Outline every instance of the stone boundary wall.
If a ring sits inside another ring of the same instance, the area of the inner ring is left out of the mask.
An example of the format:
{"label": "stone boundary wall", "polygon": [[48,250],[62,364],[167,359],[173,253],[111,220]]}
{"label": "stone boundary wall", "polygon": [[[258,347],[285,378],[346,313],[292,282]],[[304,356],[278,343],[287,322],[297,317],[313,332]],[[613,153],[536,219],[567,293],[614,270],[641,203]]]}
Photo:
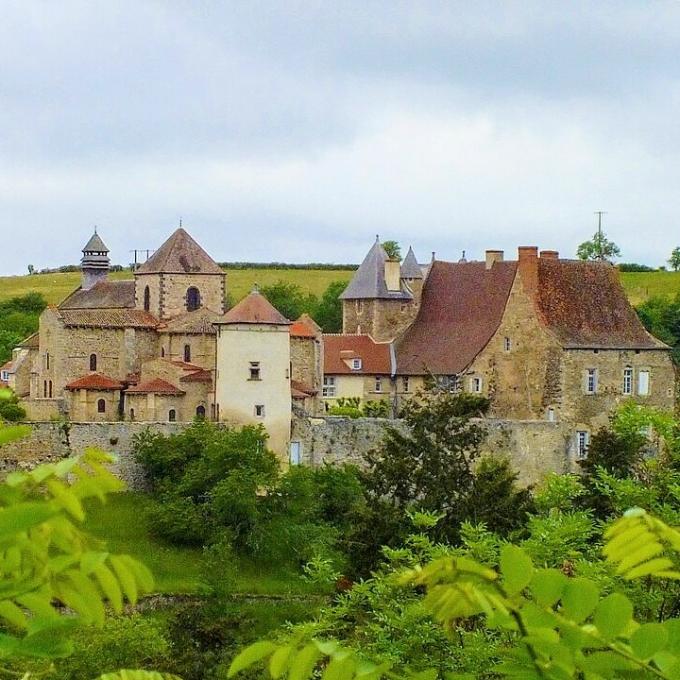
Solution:
{"label": "stone boundary wall", "polygon": [[[543,421],[512,421],[493,419],[477,419],[479,423],[487,428],[488,436],[482,448],[482,453],[508,457],[519,474],[519,481],[523,484],[538,483],[548,472],[563,473],[575,470],[573,443],[573,432],[564,423]],[[387,427],[406,429],[402,421],[368,418],[351,419],[342,417],[298,418],[293,422],[292,441],[301,442],[301,460],[308,465],[337,464],[348,462],[361,465],[365,454],[379,445]]]}
{"label": "stone boundary wall", "polygon": [[[30,437],[0,447],[0,470],[32,467],[39,463],[82,453],[87,447],[97,447],[118,456],[113,470],[132,488],[144,488],[143,474],[131,455],[133,437],[147,429],[167,435],[180,432],[187,427],[187,423],[101,422],[28,422],[31,429]],[[563,423],[543,421],[510,421],[491,419],[479,419],[489,432],[483,447],[483,453],[509,457],[523,484],[537,483],[548,472],[562,473],[574,470],[573,432]],[[372,418],[351,419],[340,417],[309,418],[301,417],[293,420],[291,441],[300,443],[302,462],[313,466],[349,462],[361,465],[365,454],[379,445],[387,427],[406,428],[402,421]]]}

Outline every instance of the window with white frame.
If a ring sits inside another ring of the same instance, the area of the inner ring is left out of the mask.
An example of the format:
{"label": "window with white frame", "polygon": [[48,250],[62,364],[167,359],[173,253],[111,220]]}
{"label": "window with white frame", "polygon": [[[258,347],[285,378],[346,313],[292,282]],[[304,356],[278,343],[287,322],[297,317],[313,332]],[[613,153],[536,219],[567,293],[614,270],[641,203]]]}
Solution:
{"label": "window with white frame", "polygon": [[404,376],[402,379],[402,389],[404,393],[409,393],[410,391],[410,381],[408,376]]}
{"label": "window with white frame", "polygon": [[362,359],[360,358],[355,358],[353,359],[352,360],[352,370],[361,370],[362,366]]}
{"label": "window with white frame", "polygon": [[447,392],[454,393],[458,391],[458,376],[454,375],[444,375],[440,376],[437,376],[436,380],[438,388],[442,390]]}
{"label": "window with white frame", "polygon": [[593,394],[597,393],[598,384],[598,380],[597,369],[593,368],[586,369],[585,384],[585,390],[586,394]]}
{"label": "window with white frame", "polygon": [[298,441],[291,441],[290,446],[290,465],[300,465],[301,461],[302,444]]}
{"label": "window with white frame", "polygon": [[478,376],[475,376],[470,379],[470,391],[474,393],[482,393],[482,378]]}
{"label": "window with white frame", "polygon": [[376,376],[375,379],[375,392],[382,392],[382,377],[380,376]]}
{"label": "window with white frame", "polygon": [[322,395],[324,397],[336,397],[336,376],[324,376],[323,380]]}
{"label": "window with white frame", "polygon": [[650,389],[650,370],[640,370],[638,373],[638,395],[643,396],[649,395]]}
{"label": "window with white frame", "polygon": [[624,395],[631,395],[633,392],[633,367],[625,367],[623,373],[623,380],[622,391]]}
{"label": "window with white frame", "polygon": [[546,411],[546,419],[550,422],[555,422],[555,411],[553,407],[548,407]]}
{"label": "window with white frame", "polygon": [[577,431],[576,436],[576,453],[577,459],[582,460],[587,457],[588,449],[590,442],[590,433],[587,431]]}
{"label": "window with white frame", "polygon": [[0,379],[3,381],[7,382],[9,379],[9,373],[7,370],[3,370],[0,374]]}

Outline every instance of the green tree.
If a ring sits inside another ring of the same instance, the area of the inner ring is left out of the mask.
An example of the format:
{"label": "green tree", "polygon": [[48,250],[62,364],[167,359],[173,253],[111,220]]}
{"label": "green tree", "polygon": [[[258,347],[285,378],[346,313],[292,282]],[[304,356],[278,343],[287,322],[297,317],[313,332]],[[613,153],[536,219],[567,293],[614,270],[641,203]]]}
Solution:
{"label": "green tree", "polygon": [[577,250],[577,256],[582,260],[604,260],[611,261],[616,257],[620,256],[620,248],[612,241],[608,240],[603,232],[597,231],[591,239],[580,244]]}
{"label": "green tree", "polygon": [[348,282],[342,281],[332,281],[324,292],[312,316],[321,327],[325,333],[338,333],[342,332],[343,317],[342,310],[342,303],[340,296],[347,287]]}
{"label": "green tree", "polygon": [[301,287],[296,284],[280,280],[272,284],[261,288],[260,291],[275,308],[289,320],[295,320],[302,314],[306,312],[312,314],[318,303],[316,296],[310,293],[306,294],[302,291]]}
{"label": "green tree", "polygon": [[667,261],[673,270],[677,272],[680,268],[680,246],[674,248],[669,259]]}
{"label": "green tree", "polygon": [[398,242],[394,240],[387,240],[382,243],[383,248],[390,259],[401,260],[401,250],[400,246]]}

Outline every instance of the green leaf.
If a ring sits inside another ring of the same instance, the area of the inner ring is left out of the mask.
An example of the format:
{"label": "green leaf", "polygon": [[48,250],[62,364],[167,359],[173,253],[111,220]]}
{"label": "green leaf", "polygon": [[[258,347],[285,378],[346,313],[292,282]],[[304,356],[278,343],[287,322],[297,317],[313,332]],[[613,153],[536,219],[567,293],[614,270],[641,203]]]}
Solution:
{"label": "green leaf", "polygon": [[44,502],[28,502],[0,509],[0,537],[10,536],[42,524],[56,515],[59,512]]}
{"label": "green leaf", "polygon": [[107,566],[103,564],[99,564],[94,569],[94,574],[99,584],[101,589],[115,613],[120,614],[123,606],[122,599],[122,593],[117,579]]}
{"label": "green leaf", "polygon": [[531,581],[533,573],[533,566],[530,558],[523,550],[510,544],[507,544],[502,547],[500,558],[500,570],[503,576],[504,582],[504,587],[507,594],[511,596],[517,594],[523,590]]}
{"label": "green leaf", "polygon": [[109,561],[113,568],[121,586],[123,592],[129,601],[134,605],[137,601],[138,593],[137,584],[134,576],[131,572],[125,560],[120,556],[114,555],[110,557]]}
{"label": "green leaf", "polygon": [[633,615],[633,606],[626,596],[616,593],[612,593],[600,602],[595,611],[594,618],[594,623],[602,635],[607,639],[613,639],[625,631],[631,620]]}
{"label": "green leaf", "polygon": [[323,680],[351,680],[354,675],[354,671],[356,663],[354,657],[350,655],[336,658],[331,659],[323,674]]}
{"label": "green leaf", "polygon": [[318,658],[319,659],[320,653],[315,644],[312,643],[305,646],[301,651],[297,653],[291,663],[288,675],[288,680],[307,680],[311,677]]}
{"label": "green leaf", "polygon": [[238,654],[234,659],[231,664],[228,671],[228,678],[232,677],[241,671],[251,666],[262,659],[273,653],[277,648],[274,643],[267,641],[260,641],[251,645]]}
{"label": "green leaf", "polygon": [[583,578],[569,579],[565,587],[562,598],[562,606],[561,613],[579,623],[583,622],[595,609],[599,600],[599,591],[596,585],[590,580]]}
{"label": "green leaf", "polygon": [[639,658],[645,660],[651,659],[654,655],[665,647],[668,641],[668,633],[662,624],[656,623],[648,623],[639,627],[632,635],[630,639],[630,645],[635,655]]}
{"label": "green leaf", "polygon": [[269,670],[271,677],[275,680],[283,675],[293,651],[293,647],[290,645],[285,645],[278,648],[272,655],[269,664]]}
{"label": "green leaf", "polygon": [[531,582],[531,590],[537,603],[543,606],[551,607],[555,605],[561,597],[568,580],[566,576],[558,570],[554,569],[542,569],[536,571]]}

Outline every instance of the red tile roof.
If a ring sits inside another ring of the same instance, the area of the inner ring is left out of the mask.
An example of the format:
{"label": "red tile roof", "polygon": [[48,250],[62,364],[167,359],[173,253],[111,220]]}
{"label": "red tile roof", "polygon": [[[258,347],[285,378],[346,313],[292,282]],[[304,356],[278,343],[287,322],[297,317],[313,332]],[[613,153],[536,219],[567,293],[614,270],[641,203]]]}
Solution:
{"label": "red tile roof", "polygon": [[91,373],[66,384],[65,389],[72,390],[77,390],[81,389],[102,391],[119,390],[123,388],[122,383],[108,376],[98,373]]}
{"label": "red tile roof", "polygon": [[220,325],[241,323],[248,324],[283,325],[289,325],[292,323],[287,319],[261,294],[257,291],[253,291],[230,310],[215,322]]}
{"label": "red tile roof", "polygon": [[538,272],[536,299],[540,319],[553,332],[564,347],[635,349],[662,349],[667,346],[654,338],[646,331],[628,300],[619,280],[618,270],[607,262],[585,262],[573,260],[558,260],[538,258]]}
{"label": "red tile roof", "polygon": [[223,271],[201,247],[183,228],[178,228],[150,258],[137,269],[137,274],[156,273],[181,273],[204,274],[215,274],[224,275]]}
{"label": "red tile roof", "polygon": [[12,372],[14,368],[14,364],[13,360],[10,359],[0,367],[0,371],[5,371]]}
{"label": "red tile roof", "polygon": [[66,326],[75,327],[110,328],[126,328],[155,329],[159,321],[149,313],[139,309],[63,309],[59,308],[58,315]]}
{"label": "red tile roof", "polygon": [[295,380],[291,380],[291,389],[303,393],[307,396],[312,396],[318,393],[318,390],[303,382]]}
{"label": "red tile roof", "polygon": [[135,308],[135,280],[101,280],[90,289],[86,290],[79,288],[72,293],[59,305],[59,309],[92,309]]}
{"label": "red tile roof", "polygon": [[302,338],[316,338],[317,332],[312,328],[304,321],[299,319],[291,324],[290,331],[291,337]]}
{"label": "red tile roof", "polygon": [[180,382],[195,382],[212,383],[212,375],[211,371],[204,369],[200,369],[186,375],[185,375],[180,378]]}
{"label": "red tile roof", "polygon": [[454,263],[435,261],[431,266],[422,295],[421,305],[415,321],[395,343],[397,362],[397,373],[420,375],[430,373],[437,375],[454,375],[463,371],[486,345],[500,324],[517,269],[517,262],[497,262],[488,270],[484,262]]}
{"label": "red tile roof", "polygon": [[[355,335],[329,334],[323,336],[324,344],[324,374],[356,374],[360,375],[369,374],[378,374],[387,375],[391,374],[390,343],[376,343],[369,335]],[[363,367],[359,370],[353,370],[343,361],[343,357],[348,358],[361,358]]]}
{"label": "red tile roof", "polygon": [[180,395],[184,394],[184,391],[164,380],[159,378],[155,378],[130,387],[126,391],[127,394],[136,393],[144,393],[165,394]]}

